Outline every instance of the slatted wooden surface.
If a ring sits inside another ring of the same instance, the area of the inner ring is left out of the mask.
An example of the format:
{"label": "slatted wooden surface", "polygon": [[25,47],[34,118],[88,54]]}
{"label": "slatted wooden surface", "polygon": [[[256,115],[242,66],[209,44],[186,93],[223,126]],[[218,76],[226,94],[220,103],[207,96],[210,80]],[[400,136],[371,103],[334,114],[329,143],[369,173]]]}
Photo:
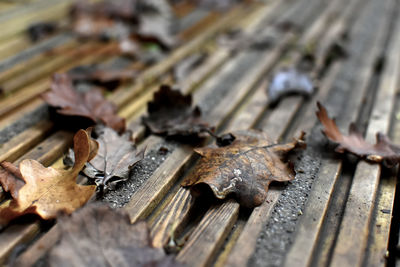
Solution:
{"label": "slatted wooden surface", "polygon": [[[316,101],[320,100],[337,120],[338,125],[345,133],[350,122],[355,120],[362,128],[368,141],[373,142],[377,130],[389,134],[395,142],[400,143],[399,124],[396,116],[400,110],[398,91],[400,87],[400,28],[399,3],[395,0],[302,0],[296,1],[283,0],[247,5],[236,5],[222,15],[213,11],[200,13],[192,4],[175,6],[174,11],[178,17],[193,22],[179,33],[184,42],[159,63],[139,71],[140,75],[132,84],[124,85],[108,96],[119,108],[119,114],[127,119],[129,128],[141,147],[147,147],[147,154],[155,153],[162,145],[170,150],[137,189],[132,189],[131,198],[120,205],[128,212],[132,223],[141,220],[149,221],[153,246],[165,247],[173,239],[186,241],[176,255],[178,260],[190,266],[359,266],[380,266],[395,263],[396,232],[400,223],[394,210],[398,169],[388,171],[376,165],[336,155],[324,140],[314,114]],[[308,134],[309,149],[318,157],[318,170],[305,199],[299,200],[300,211],[290,238],[276,251],[266,251],[259,234],[273,224],[283,200],[281,194],[291,194],[284,186],[272,186],[266,202],[252,210],[242,210],[234,199],[222,202],[193,199],[189,191],[178,185],[199,159],[190,146],[168,142],[159,137],[148,135],[139,120],[146,111],[146,104],[161,83],[175,83],[170,73],[172,67],[186,57],[198,51],[205,51],[209,54],[205,61],[178,84],[184,93],[193,93],[195,102],[203,109],[205,119],[220,132],[252,128],[262,128],[274,141],[290,140],[297,132],[304,131]],[[3,90],[0,100],[0,127],[2,135],[10,137],[0,146],[0,159],[17,163],[26,158],[37,159],[45,165],[59,166],[63,155],[70,145],[73,133],[60,128],[45,115],[47,107],[38,96],[49,88],[52,73],[66,71],[75,66],[91,63],[108,64],[116,60],[110,53],[116,45],[92,42],[80,43],[67,32],[60,32],[36,44],[29,43],[24,31],[29,24],[38,20],[65,19],[70,1],[33,0],[0,2],[0,19],[3,30],[0,36],[0,84]],[[0,263],[5,264],[11,258],[16,266],[28,266],[39,260],[58,239],[60,232],[56,222],[45,222],[34,219],[29,221],[10,224],[0,232]],[[317,59],[312,74],[318,85],[316,92],[308,99],[298,96],[287,97],[274,106],[269,107],[266,92],[272,74],[282,67],[296,64],[305,52],[312,52]],[[270,47],[257,50],[247,48],[237,51],[233,51],[217,42],[218,33],[237,28],[250,35],[268,34],[274,39]],[[347,57],[326,64],[326,59],[330,57],[332,45],[340,41],[345,34]],[[281,31],[278,26],[289,22],[296,26],[296,31]],[[43,118],[27,127],[23,120],[36,117]],[[0,197],[3,201],[7,195],[0,191]],[[59,50],[64,53],[48,53]],[[18,130],[10,133],[10,128]]]}

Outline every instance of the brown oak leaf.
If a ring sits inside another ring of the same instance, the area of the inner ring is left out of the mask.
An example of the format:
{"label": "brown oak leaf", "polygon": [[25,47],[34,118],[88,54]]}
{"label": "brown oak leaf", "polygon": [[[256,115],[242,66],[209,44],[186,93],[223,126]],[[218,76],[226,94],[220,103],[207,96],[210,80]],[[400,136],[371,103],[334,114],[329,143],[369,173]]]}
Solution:
{"label": "brown oak leaf", "polygon": [[295,174],[293,169],[288,164],[281,161],[285,155],[296,147],[304,147],[304,133],[297,139],[292,142],[285,144],[276,144],[272,143],[264,132],[253,130],[241,131],[232,134],[237,138],[230,145],[219,147],[210,147],[196,148],[195,151],[202,156],[192,173],[183,181],[182,186],[191,186],[192,191],[195,195],[200,194],[204,184],[209,186],[215,196],[220,199],[224,199],[230,194],[234,194],[242,206],[251,208],[262,204],[266,197],[269,184],[273,181],[283,182],[293,180]]}
{"label": "brown oak leaf", "polygon": [[148,116],[142,118],[143,123],[149,128],[152,133],[169,136],[195,138],[200,137],[201,133],[209,132],[213,129],[207,125],[207,123],[202,120],[200,109],[196,106],[192,108],[192,98],[190,94],[185,96],[178,90],[174,90],[166,85],[162,85],[158,91],[154,95],[154,100],[148,103]]}
{"label": "brown oak leaf", "polygon": [[56,111],[62,115],[79,116],[87,118],[96,123],[99,121],[119,132],[123,132],[125,129],[125,120],[117,115],[117,107],[112,103],[104,98],[100,90],[94,89],[84,93],[77,92],[73,87],[72,81],[67,74],[54,74],[51,86],[51,90],[43,94],[42,97],[49,105],[61,108]]}
{"label": "brown oak leaf", "polygon": [[318,110],[316,114],[318,118],[324,127],[323,132],[331,141],[339,144],[335,151],[340,153],[349,152],[355,155],[366,159],[373,162],[380,162],[384,161],[385,164],[390,167],[400,162],[400,146],[393,144],[386,135],[378,132],[376,136],[377,141],[376,144],[371,144],[366,141],[361,133],[357,129],[355,124],[351,123],[349,127],[349,135],[343,135],[338,128],[334,119],[329,118],[327,111],[321,103],[317,102]]}
{"label": "brown oak leaf", "polygon": [[62,230],[61,240],[57,245],[50,250],[48,259],[51,266],[150,266],[176,266],[178,267],[183,265],[175,261],[174,257],[166,255],[162,248],[152,248],[148,227],[146,222],[139,222],[135,224],[130,224],[128,216],[120,210],[114,210],[106,206],[93,203],[84,207],[71,215],[71,217],[61,218],[59,224]]}
{"label": "brown oak leaf", "polygon": [[[46,168],[37,161],[29,159],[23,160],[19,166],[19,174],[15,167],[11,167],[3,164],[4,170],[10,172],[26,183],[17,192],[11,191],[13,198],[2,203],[0,207],[0,225],[3,225],[15,218],[25,214],[37,214],[44,219],[51,219],[56,217],[60,212],[71,213],[76,209],[82,206],[88,201],[95,191],[95,186],[85,186],[76,184],[76,179],[80,171],[84,166],[86,162],[95,156],[98,148],[97,142],[93,141],[85,130],[79,130],[74,137],[74,148],[76,161],[74,167],[68,170],[56,169],[50,167]],[[0,179],[3,187],[10,189],[17,187],[19,182],[14,179]]]}
{"label": "brown oak leaf", "polygon": [[[99,144],[98,154],[84,166],[83,172],[86,176],[95,180],[96,185],[102,189],[113,188],[119,182],[127,180],[129,177],[129,173],[133,166],[143,159],[145,150],[137,151],[136,145],[131,140],[131,132],[126,132],[121,136],[112,129],[107,127],[98,126],[94,128],[95,134],[99,137],[95,139]],[[73,165],[69,163],[74,162],[72,149],[64,160],[67,165]]]}

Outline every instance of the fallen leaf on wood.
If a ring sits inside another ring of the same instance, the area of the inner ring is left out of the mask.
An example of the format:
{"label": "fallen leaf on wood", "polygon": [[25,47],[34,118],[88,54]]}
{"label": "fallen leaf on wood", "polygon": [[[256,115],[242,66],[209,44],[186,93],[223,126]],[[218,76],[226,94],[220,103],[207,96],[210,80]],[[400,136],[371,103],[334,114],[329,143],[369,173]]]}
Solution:
{"label": "fallen leaf on wood", "polygon": [[148,103],[148,116],[142,118],[143,123],[150,129],[152,133],[168,136],[196,138],[200,137],[202,133],[211,131],[211,128],[201,119],[201,111],[197,106],[192,108],[192,98],[190,94],[185,96],[178,90],[174,90],[166,85],[162,85],[158,91],[154,95],[154,100]]}
{"label": "fallen leaf on wood", "polygon": [[[0,208],[0,225],[3,225],[15,218],[25,214],[37,214],[44,219],[52,219],[62,212],[69,214],[86,203],[95,191],[95,186],[84,186],[76,184],[76,179],[79,173],[87,161],[94,157],[98,148],[98,144],[90,138],[89,134],[83,130],[79,130],[74,137],[74,147],[76,162],[72,169],[68,170],[59,169],[55,169],[51,167],[46,168],[38,162],[34,160],[28,159],[22,161],[19,166],[19,173],[12,167],[10,168],[3,164],[3,168],[25,182],[23,186],[19,188],[18,192],[12,192],[13,199],[3,202]],[[7,188],[19,187],[18,181],[11,179],[0,180],[3,186]]]}
{"label": "fallen leaf on wood", "polygon": [[283,182],[293,180],[295,174],[293,169],[288,164],[283,162],[282,159],[286,154],[297,147],[304,147],[304,133],[297,139],[292,142],[285,144],[273,144],[264,132],[253,130],[232,133],[236,138],[230,145],[221,147],[212,147],[196,148],[195,151],[202,156],[192,173],[183,181],[182,186],[191,186],[192,191],[195,195],[200,194],[204,184],[209,186],[215,196],[220,199],[224,199],[230,194],[234,194],[242,206],[251,208],[262,204],[266,197],[269,184],[273,181]]}
{"label": "fallen leaf on wood", "polygon": [[176,262],[173,256],[166,255],[163,249],[152,247],[148,228],[146,222],[139,222],[135,224],[130,224],[128,216],[120,210],[113,210],[109,207],[97,204],[91,204],[72,214],[71,217],[63,218],[59,220],[62,233],[60,242],[50,250],[48,259],[50,266],[118,266],[165,266],[182,266],[180,263]]}
{"label": "fallen leaf on wood", "polygon": [[349,152],[355,155],[366,159],[373,162],[380,162],[384,161],[385,164],[390,167],[400,162],[400,146],[393,144],[388,137],[381,133],[377,133],[376,138],[378,143],[374,144],[367,143],[361,134],[353,123],[349,125],[349,135],[343,135],[337,126],[335,120],[329,118],[327,111],[321,103],[317,102],[318,110],[316,115],[324,127],[323,132],[331,141],[339,144],[335,151],[340,153]]}
{"label": "fallen leaf on wood", "polygon": [[285,68],[280,71],[273,77],[268,90],[269,103],[275,103],[279,100],[286,95],[295,93],[300,94],[307,96],[311,95],[314,91],[314,87],[312,82],[306,73],[298,70],[294,68]]}
{"label": "fallen leaf on wood", "polygon": [[[130,139],[132,133],[128,132],[121,136],[111,128],[105,127],[95,127],[94,131],[97,136],[96,140],[99,144],[98,154],[84,166],[83,172],[86,176],[95,180],[96,185],[103,189],[114,188],[117,183],[128,179],[131,168],[141,160],[143,159],[145,150],[137,151],[135,144]],[[72,151],[70,149],[67,162],[74,162]]]}
{"label": "fallen leaf on wood", "polygon": [[32,24],[28,27],[27,31],[30,39],[32,42],[36,42],[41,40],[47,37],[52,34],[57,30],[57,26],[55,23],[49,22],[41,22],[33,24]]}
{"label": "fallen leaf on wood", "polygon": [[101,122],[119,132],[123,132],[125,129],[125,120],[117,115],[117,109],[115,105],[104,98],[100,90],[94,89],[84,93],[78,93],[74,88],[71,80],[67,74],[54,74],[51,86],[51,90],[43,94],[42,97],[50,106],[62,108],[57,110],[57,112],[64,115],[79,116],[92,120],[94,123]]}

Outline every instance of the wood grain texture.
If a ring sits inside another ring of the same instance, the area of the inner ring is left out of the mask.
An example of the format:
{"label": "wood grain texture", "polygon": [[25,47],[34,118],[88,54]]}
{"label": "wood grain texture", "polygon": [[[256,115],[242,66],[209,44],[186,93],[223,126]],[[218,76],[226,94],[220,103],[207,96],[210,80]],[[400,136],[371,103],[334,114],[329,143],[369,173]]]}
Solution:
{"label": "wood grain texture", "polygon": [[239,208],[239,204],[233,200],[229,200],[219,206],[215,206],[210,208],[192,234],[190,235],[188,240],[181,252],[177,256],[177,260],[183,263],[189,264],[192,266],[208,266],[211,262],[216,253],[231,230],[238,215]]}

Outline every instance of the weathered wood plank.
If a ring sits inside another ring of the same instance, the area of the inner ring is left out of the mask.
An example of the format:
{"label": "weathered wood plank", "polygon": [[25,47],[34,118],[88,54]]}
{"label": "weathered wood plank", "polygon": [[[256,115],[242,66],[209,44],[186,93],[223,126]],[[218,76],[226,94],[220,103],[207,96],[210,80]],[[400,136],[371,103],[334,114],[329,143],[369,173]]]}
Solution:
{"label": "weathered wood plank", "polygon": [[61,233],[60,228],[56,225],[47,232],[47,233],[38,239],[29,249],[24,252],[19,256],[13,266],[17,266],[26,267],[31,266],[47,253],[48,249],[52,247],[56,244],[60,237]]}
{"label": "weathered wood plank", "polygon": [[11,251],[17,246],[28,242],[32,240],[36,234],[40,231],[40,225],[38,221],[34,223],[24,224],[16,224],[11,226],[7,228],[1,233],[2,237],[0,240],[0,264],[4,264],[8,257]]}
{"label": "weathered wood plank", "polygon": [[[182,250],[177,256],[177,260],[183,263],[189,264],[192,266],[207,266],[212,262],[210,262],[215,255],[232,228],[235,221],[238,215],[238,206],[240,205],[233,200],[229,200],[222,204],[211,207],[200,222],[198,227],[196,227],[195,231],[190,235],[189,239]],[[220,227],[213,227],[217,225]]]}
{"label": "weathered wood plank", "polygon": [[0,162],[7,160],[8,161],[13,161],[17,159],[17,158],[21,156],[47,136],[47,134],[51,131],[53,124],[47,121],[41,121],[20,134],[14,137],[8,142],[4,144],[0,147]]}

